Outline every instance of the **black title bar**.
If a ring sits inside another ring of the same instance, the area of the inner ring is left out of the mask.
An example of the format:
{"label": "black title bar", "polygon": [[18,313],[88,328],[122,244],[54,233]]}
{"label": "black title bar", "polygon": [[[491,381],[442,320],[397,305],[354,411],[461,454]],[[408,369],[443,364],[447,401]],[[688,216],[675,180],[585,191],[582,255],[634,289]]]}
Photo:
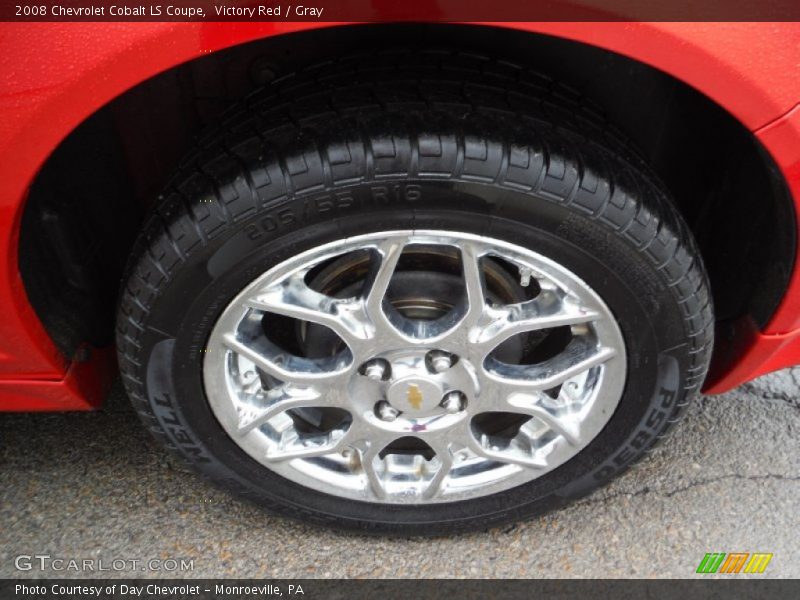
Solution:
{"label": "black title bar", "polygon": [[0,20],[28,22],[47,21],[120,21],[267,22],[288,21],[351,22],[455,22],[588,21],[800,21],[800,0],[288,0],[170,0],[150,2],[141,0],[0,0]]}

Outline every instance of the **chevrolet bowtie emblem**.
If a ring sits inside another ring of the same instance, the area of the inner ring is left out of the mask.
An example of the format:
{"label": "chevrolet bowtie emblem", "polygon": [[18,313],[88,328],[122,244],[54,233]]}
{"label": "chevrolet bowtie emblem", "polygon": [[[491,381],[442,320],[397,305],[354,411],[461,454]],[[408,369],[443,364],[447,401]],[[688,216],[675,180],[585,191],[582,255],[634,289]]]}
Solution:
{"label": "chevrolet bowtie emblem", "polygon": [[414,409],[419,410],[423,401],[423,396],[421,390],[417,384],[409,384],[407,391],[407,401]]}

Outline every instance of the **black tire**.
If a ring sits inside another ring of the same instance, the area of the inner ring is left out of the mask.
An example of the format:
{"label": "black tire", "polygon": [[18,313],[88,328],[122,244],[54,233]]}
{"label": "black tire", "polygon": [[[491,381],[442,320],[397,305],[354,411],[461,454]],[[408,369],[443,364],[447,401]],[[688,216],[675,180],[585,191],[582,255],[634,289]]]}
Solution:
{"label": "black tire", "polygon": [[[422,53],[353,59],[311,70],[258,93],[230,113],[184,162],[144,226],[131,259],[119,307],[117,338],[120,367],[126,389],[142,419],[157,438],[212,480],[284,516],[362,531],[410,534],[448,533],[493,526],[549,510],[591,491],[626,469],[652,447],[678,418],[705,378],[712,342],[713,314],[707,278],[694,240],[661,185],[639,157],[575,94],[542,77],[505,63],[444,53]],[[319,493],[279,477],[250,458],[225,434],[205,401],[201,371],[202,351],[217,315],[237,292],[270,266],[313,246],[364,232],[416,228],[456,230],[493,236],[537,251],[566,266],[592,286],[616,315],[627,346],[628,378],[620,405],[603,431],[572,460],[532,482],[495,495],[454,503],[402,506],[350,501]]]}

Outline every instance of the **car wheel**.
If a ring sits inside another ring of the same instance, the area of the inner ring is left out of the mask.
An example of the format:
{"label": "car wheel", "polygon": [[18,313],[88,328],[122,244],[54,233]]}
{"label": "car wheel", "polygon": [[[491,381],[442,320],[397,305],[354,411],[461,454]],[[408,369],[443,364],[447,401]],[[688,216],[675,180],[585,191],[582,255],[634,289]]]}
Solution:
{"label": "car wheel", "polygon": [[425,535],[484,528],[552,509],[603,484],[642,456],[679,416],[705,377],[712,341],[712,311],[706,274],[691,236],[663,188],[641,158],[573,96],[523,70],[485,60],[466,70],[470,59],[438,58],[397,67],[407,56],[363,58],[302,75],[265,90],[230,112],[184,161],[145,225],[131,260],[120,304],[117,340],[121,370],[128,393],[152,433],[212,480],[286,516],[364,531]]}

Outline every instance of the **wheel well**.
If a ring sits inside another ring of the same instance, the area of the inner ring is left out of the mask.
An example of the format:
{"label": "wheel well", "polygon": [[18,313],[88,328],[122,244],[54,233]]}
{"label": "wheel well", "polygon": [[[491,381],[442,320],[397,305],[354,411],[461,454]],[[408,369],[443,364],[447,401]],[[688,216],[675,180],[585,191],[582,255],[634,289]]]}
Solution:
{"label": "wheel well", "polygon": [[49,158],[32,185],[21,223],[19,267],[31,303],[61,351],[70,357],[83,340],[98,346],[111,343],[116,297],[124,266],[143,216],[201,130],[218,119],[225,109],[248,93],[284,75],[338,55],[371,52],[408,47],[429,47],[489,55],[529,66],[589,97],[624,134],[637,144],[672,193],[699,244],[710,276],[718,323],[749,315],[761,326],[765,325],[785,292],[794,264],[795,242],[794,207],[778,169],[753,135],[723,109],[689,86],[656,69],[611,52],[555,37],[483,26],[406,24],[341,27],[285,35],[241,45],[183,64],[138,85],[95,113],[68,136]]}

